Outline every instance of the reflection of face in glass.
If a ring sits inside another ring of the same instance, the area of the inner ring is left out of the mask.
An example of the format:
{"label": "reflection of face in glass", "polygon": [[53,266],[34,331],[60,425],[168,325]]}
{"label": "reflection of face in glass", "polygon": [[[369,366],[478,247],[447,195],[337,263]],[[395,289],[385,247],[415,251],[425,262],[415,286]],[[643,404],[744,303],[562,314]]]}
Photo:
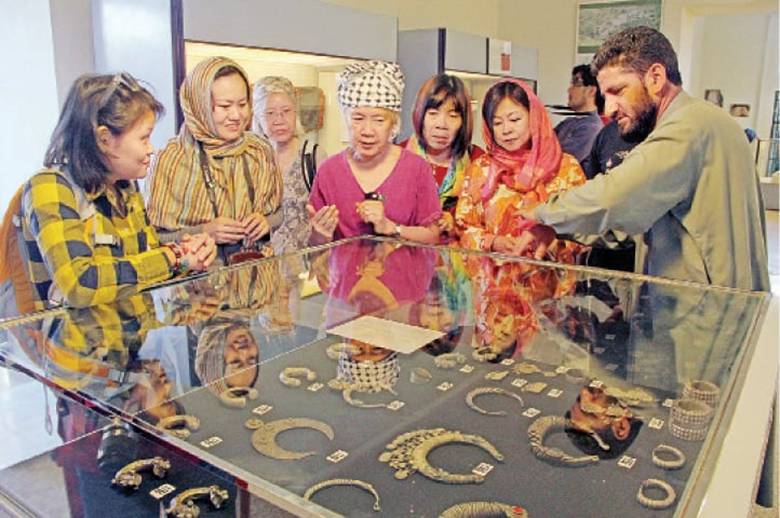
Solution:
{"label": "reflection of face in glass", "polygon": [[257,374],[258,346],[254,337],[247,327],[235,327],[228,331],[224,351],[225,381],[229,387],[246,387],[251,386]]}
{"label": "reflection of face in glass", "polygon": [[446,304],[442,296],[426,296],[424,300],[420,305],[419,323],[423,327],[437,331],[448,332],[452,327],[455,321],[455,317]]}
{"label": "reflection of face in glass", "polygon": [[391,355],[393,351],[380,347],[375,346],[358,340],[351,339],[347,342],[351,345],[349,349],[351,359],[357,361],[368,361],[377,362],[382,360]]}
{"label": "reflection of face in glass", "polygon": [[609,459],[617,457],[631,445],[639,432],[642,422],[629,407],[615,397],[606,394],[604,389],[585,386],[580,391],[576,400],[567,414],[570,425],[567,434],[576,447],[587,454],[594,454],[604,459]]}

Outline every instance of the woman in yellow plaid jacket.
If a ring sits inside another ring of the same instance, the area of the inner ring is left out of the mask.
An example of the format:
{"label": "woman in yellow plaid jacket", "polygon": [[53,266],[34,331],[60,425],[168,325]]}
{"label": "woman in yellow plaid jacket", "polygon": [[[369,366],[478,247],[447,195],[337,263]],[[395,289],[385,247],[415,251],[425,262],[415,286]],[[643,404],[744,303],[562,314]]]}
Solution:
{"label": "woman in yellow plaid jacket", "polygon": [[114,75],[84,75],[76,80],[69,93],[44,160],[45,168],[37,173],[24,185],[21,200],[21,254],[26,257],[26,270],[32,285],[36,309],[46,308],[51,302],[64,302],[71,306],[82,307],[113,301],[188,270],[205,270],[214,259],[216,252],[214,240],[204,234],[182,236],[180,241],[161,246],[155,231],[149,223],[136,181],[146,175],[153,150],[150,136],[157,118],[163,111],[162,105],[128,73]]}

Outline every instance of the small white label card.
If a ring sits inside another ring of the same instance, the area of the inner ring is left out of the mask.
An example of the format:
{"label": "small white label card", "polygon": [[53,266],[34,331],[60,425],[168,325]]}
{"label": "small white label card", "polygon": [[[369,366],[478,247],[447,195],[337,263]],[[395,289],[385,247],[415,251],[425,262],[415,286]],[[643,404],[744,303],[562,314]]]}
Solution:
{"label": "small white label card", "polygon": [[470,365],[463,365],[459,370],[459,372],[466,374],[473,372],[474,368],[474,366]]}
{"label": "small white label card", "polygon": [[526,379],[522,378],[515,378],[511,383],[511,385],[517,387],[517,388],[521,388],[529,382]]}
{"label": "small white label card", "polygon": [[341,450],[337,450],[331,454],[326,457],[327,460],[332,463],[338,463],[349,455],[347,451]]}
{"label": "small white label card", "polygon": [[449,390],[454,386],[453,383],[446,381],[447,382],[443,382],[436,387],[439,391],[445,392]]}
{"label": "small white label card", "polygon": [[623,455],[618,462],[618,466],[628,469],[630,469],[634,466],[636,462],[636,458],[627,455]]}
{"label": "small white label card", "polygon": [[563,393],[563,391],[559,389],[551,389],[546,395],[552,398],[559,398]]}
{"label": "small white label card", "polygon": [[396,411],[403,407],[405,404],[405,402],[399,400],[395,400],[393,401],[387,405],[387,408],[392,411]]}
{"label": "small white label card", "polygon": [[666,398],[662,404],[663,407],[670,408],[673,406],[675,400],[670,398]]}
{"label": "small white label card", "polygon": [[204,440],[199,443],[204,448],[208,449],[219,444],[224,440],[218,436],[213,436]]}
{"label": "small white label card", "polygon": [[535,417],[541,413],[541,411],[533,407],[530,407],[522,413],[523,416],[531,418]]}
{"label": "small white label card", "polygon": [[323,388],[324,386],[321,382],[317,382],[310,384],[307,388],[307,390],[312,392],[316,392]]}
{"label": "small white label card", "polygon": [[263,415],[267,413],[273,409],[272,405],[265,404],[261,404],[252,410],[253,413],[259,415]]}
{"label": "small white label card", "polygon": [[476,466],[472,471],[473,474],[484,477],[485,476],[494,469],[494,466],[488,463],[483,462]]}
{"label": "small white label card", "polygon": [[514,364],[515,362],[515,360],[511,358],[506,358],[500,362],[500,364],[506,366],[510,366]]}
{"label": "small white label card", "polygon": [[663,429],[664,424],[664,420],[657,418],[652,418],[648,424],[648,427],[654,429],[659,430]]}
{"label": "small white label card", "polygon": [[154,489],[149,492],[150,496],[158,500],[175,491],[176,487],[170,484],[165,483],[161,485]]}
{"label": "small white label card", "polygon": [[432,341],[445,336],[442,332],[371,316],[361,316],[350,321],[332,328],[327,332],[349,339],[353,339],[404,354],[409,354],[421,348]]}
{"label": "small white label card", "polygon": [[606,349],[603,347],[594,347],[593,350],[594,354],[599,355],[603,354],[604,353]]}

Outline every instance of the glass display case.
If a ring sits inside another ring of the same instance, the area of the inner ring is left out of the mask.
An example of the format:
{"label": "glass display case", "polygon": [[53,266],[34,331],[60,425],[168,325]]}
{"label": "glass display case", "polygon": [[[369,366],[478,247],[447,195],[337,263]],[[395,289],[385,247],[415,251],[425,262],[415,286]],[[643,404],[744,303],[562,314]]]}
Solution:
{"label": "glass display case", "polygon": [[[769,295],[439,247],[418,246],[381,238],[360,238],[223,269],[106,305],[4,324],[9,336],[0,353],[143,430],[154,444],[166,445],[235,478],[255,496],[299,516],[495,516],[502,511],[508,516],[695,516],[714,500],[718,459],[724,455],[738,402],[745,397],[747,372],[756,365],[775,365],[768,382],[776,379],[777,351],[758,340],[770,299]],[[741,441],[765,442],[769,419],[769,404],[753,416],[760,424],[741,435]],[[32,345],[20,337],[39,337]]]}

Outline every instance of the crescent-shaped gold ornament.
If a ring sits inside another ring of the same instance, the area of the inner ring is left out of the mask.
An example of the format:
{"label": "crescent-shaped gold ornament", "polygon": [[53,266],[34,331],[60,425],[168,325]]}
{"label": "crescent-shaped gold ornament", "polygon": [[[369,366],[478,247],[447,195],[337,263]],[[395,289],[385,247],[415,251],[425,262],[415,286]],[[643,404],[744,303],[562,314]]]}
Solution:
{"label": "crescent-shaped gold ornament", "polygon": [[309,418],[285,418],[266,423],[259,419],[253,418],[246,421],[245,427],[255,430],[251,438],[252,445],[260,454],[279,460],[299,460],[316,454],[316,451],[300,452],[291,451],[281,448],[276,442],[276,436],[285,431],[300,428],[309,428],[320,432],[330,439],[334,440],[334,431],[327,423]]}
{"label": "crescent-shaped gold ornament", "polygon": [[[599,456],[593,455],[573,456],[556,447],[552,447],[544,445],[545,438],[553,432],[564,431],[569,424],[566,418],[558,416],[541,416],[528,427],[528,436],[531,450],[536,457],[550,464],[571,467],[580,467],[599,462]],[[598,436],[595,432],[588,434],[597,439]]]}
{"label": "crescent-shaped gold ornament", "polygon": [[486,451],[499,462],[503,462],[504,457],[491,443],[481,436],[438,428],[436,429],[424,429],[406,433],[399,436],[386,447],[386,451],[379,456],[379,461],[387,463],[396,470],[394,475],[396,479],[404,479],[416,472],[435,481],[452,484],[482,483],[486,477],[478,474],[453,474],[442,469],[431,466],[427,458],[431,451],[446,444],[453,443],[471,444],[479,447]]}

